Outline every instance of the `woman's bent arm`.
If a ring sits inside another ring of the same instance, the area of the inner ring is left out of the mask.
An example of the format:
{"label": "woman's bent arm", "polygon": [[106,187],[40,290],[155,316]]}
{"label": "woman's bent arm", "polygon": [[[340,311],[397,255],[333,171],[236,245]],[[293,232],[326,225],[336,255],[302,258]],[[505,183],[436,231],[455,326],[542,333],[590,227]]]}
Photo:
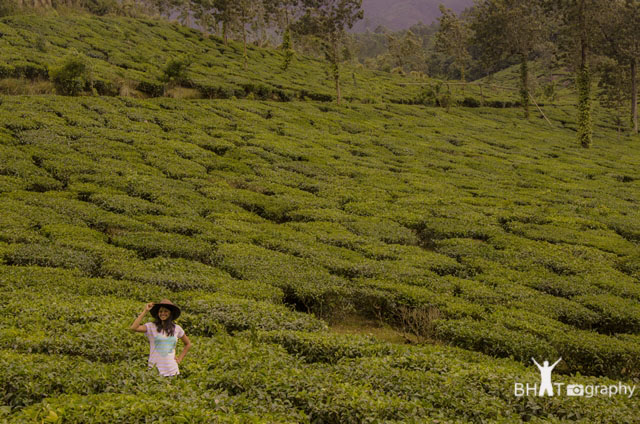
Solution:
{"label": "woman's bent arm", "polygon": [[142,320],[148,311],[152,308],[154,304],[152,303],[148,303],[145,307],[145,308],[135,320],[131,326],[129,328],[130,331],[135,332],[146,332],[146,326],[140,324]]}
{"label": "woman's bent arm", "polygon": [[176,357],[176,363],[180,363],[185,356],[189,349],[191,348],[192,344],[189,339],[185,333],[181,339],[185,345],[182,351],[179,356]]}

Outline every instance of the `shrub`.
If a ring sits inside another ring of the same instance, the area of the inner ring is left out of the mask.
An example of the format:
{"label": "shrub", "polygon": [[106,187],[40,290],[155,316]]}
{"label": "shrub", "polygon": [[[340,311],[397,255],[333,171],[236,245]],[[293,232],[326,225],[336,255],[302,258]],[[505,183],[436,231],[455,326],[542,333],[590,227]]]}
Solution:
{"label": "shrub", "polygon": [[285,301],[292,303],[302,310],[317,312],[321,314],[330,312],[344,302],[346,293],[345,280],[330,274],[327,270],[322,267],[315,265],[312,261],[249,244],[242,243],[226,244],[218,245],[217,251],[219,267],[225,270],[236,278],[260,281],[281,288],[285,294]]}
{"label": "shrub", "polygon": [[535,292],[523,298],[520,302],[510,305],[513,307],[519,307],[535,313],[541,313],[548,317],[581,329],[590,329],[596,326],[601,318],[599,314],[576,302],[575,298],[571,300],[545,294],[539,294]]}
{"label": "shrub", "polygon": [[23,78],[33,80],[40,78],[44,78],[45,79],[50,77],[50,74],[47,68],[43,65],[38,64],[26,61],[14,63],[13,68],[12,76],[16,78]]}
{"label": "shrub", "polygon": [[404,331],[412,334],[416,336],[420,342],[435,339],[436,335],[436,322],[440,317],[440,313],[438,309],[434,307],[427,307],[409,308],[405,306],[400,306],[398,312]]}
{"label": "shrub", "polygon": [[336,363],[343,358],[356,358],[370,356],[381,356],[388,355],[391,351],[390,346],[377,342],[374,338],[361,336],[318,333],[311,334],[299,331],[272,331],[266,332],[260,331],[257,338],[262,342],[280,344],[292,355],[303,358],[307,362],[311,363],[315,362]]}
{"label": "shrub", "polygon": [[[102,393],[83,396],[77,394],[65,395],[47,400],[24,409],[14,416],[15,422],[58,422],[95,423],[104,422],[115,423],[142,424],[150,422],[174,422],[178,423],[199,422],[232,423],[245,422],[255,422],[256,418],[246,414],[237,414],[225,411],[221,412],[212,410],[204,402],[194,399],[182,400],[170,399],[171,393],[157,395]],[[289,422],[282,416],[275,416],[268,414],[266,419],[272,419],[276,422]],[[166,385],[166,381],[158,380],[147,384]]]}
{"label": "shrub", "polygon": [[84,7],[91,13],[99,16],[103,16],[117,11],[119,7],[119,3],[115,0],[87,0],[83,2]]}
{"label": "shrub", "polygon": [[164,206],[155,204],[146,200],[129,196],[124,194],[99,192],[90,195],[90,201],[104,210],[126,215],[133,216],[142,214],[159,215],[166,213],[166,209]]}
{"label": "shrub", "polygon": [[440,90],[440,86],[430,86],[423,88],[413,101],[417,104],[421,104],[425,106],[436,106],[438,103],[438,94]]}
{"label": "shrub", "polygon": [[92,275],[96,273],[99,267],[99,261],[93,256],[83,251],[63,247],[58,245],[38,244],[17,244],[12,246],[11,251],[7,251],[4,258],[7,264],[12,265],[35,265],[51,267],[61,267],[71,269],[78,269],[88,275]]}
{"label": "shrub", "polygon": [[469,97],[465,97],[462,102],[461,101],[462,106],[476,108],[481,106],[481,105],[480,101],[475,98]]}
{"label": "shrub", "polygon": [[554,333],[549,340],[557,349],[558,353],[566,362],[566,366],[574,373],[578,372],[584,375],[605,375],[612,378],[627,377],[639,377],[640,349],[637,343],[587,331],[578,330],[576,331]]}
{"label": "shrub", "polygon": [[118,96],[121,92],[121,86],[111,81],[106,80],[102,79],[96,79],[93,84],[94,87],[99,95],[104,96]]}
{"label": "shrub", "polygon": [[89,62],[78,54],[67,58],[60,67],[53,69],[50,73],[50,77],[55,86],[57,92],[62,95],[77,96],[83,91],[91,88],[92,83]]}
{"label": "shrub", "polygon": [[135,362],[124,362],[113,364],[98,363],[61,355],[43,354],[24,354],[0,350],[0,364],[4,370],[0,377],[0,399],[3,403],[14,407],[27,406],[44,399],[68,392],[83,394],[108,390],[121,390],[125,388],[136,390],[145,389],[140,383],[146,384],[153,376]]}
{"label": "shrub", "polygon": [[[363,217],[361,218],[344,224],[348,229],[361,236],[370,237],[377,239],[385,243],[394,244],[400,244],[415,245],[419,243],[418,237],[413,231],[393,221],[386,219],[382,219],[374,217]],[[347,207],[351,204],[347,204],[344,209],[348,211]]]}
{"label": "shrub", "polygon": [[187,72],[191,64],[190,60],[186,58],[177,58],[169,61],[165,67],[163,71],[163,80],[170,85],[178,84],[179,85],[183,85],[188,82],[187,76]]}
{"label": "shrub", "polygon": [[640,332],[640,306],[637,300],[627,299],[608,294],[602,294],[598,295],[590,295],[580,296],[573,299],[575,301],[598,313],[600,319],[595,323],[595,327],[601,332],[610,334],[619,333],[635,333]]}
{"label": "shrub", "polygon": [[209,264],[212,262],[213,254],[213,246],[205,241],[191,237],[175,234],[156,232],[138,232],[119,235],[112,237],[112,243],[118,246],[134,250],[143,258],[150,258],[158,256],[166,256],[176,258],[182,258],[194,260]]}
{"label": "shrub", "polygon": [[504,357],[510,357],[516,360],[527,362],[530,357],[557,357],[557,350],[547,342],[532,334],[511,330],[498,323],[480,322],[468,319],[459,320],[439,321],[436,330],[436,334],[439,339],[446,340],[456,346],[485,353],[493,356]]}
{"label": "shrub", "polygon": [[222,325],[228,332],[234,332],[255,329],[268,331],[275,330],[291,330],[313,332],[327,329],[326,323],[309,314],[293,311],[282,305],[244,299],[222,295],[207,295],[199,292],[195,297],[192,292],[183,292],[172,295],[176,302],[181,305],[186,315],[179,318],[186,328],[198,335],[209,336],[216,334]]}
{"label": "shrub", "polygon": [[164,93],[164,85],[158,82],[149,80],[142,80],[137,84],[136,89],[137,90],[148,95],[152,97],[161,97]]}
{"label": "shrub", "polygon": [[105,362],[113,362],[123,360],[132,360],[144,355],[144,345],[134,339],[123,337],[127,332],[123,326],[114,328],[112,323],[106,324],[93,322],[84,324],[65,324],[64,329],[56,328],[49,328],[44,330],[42,324],[35,328],[5,328],[0,335],[0,347],[10,349],[19,352],[62,354],[77,356],[81,356],[90,360]]}

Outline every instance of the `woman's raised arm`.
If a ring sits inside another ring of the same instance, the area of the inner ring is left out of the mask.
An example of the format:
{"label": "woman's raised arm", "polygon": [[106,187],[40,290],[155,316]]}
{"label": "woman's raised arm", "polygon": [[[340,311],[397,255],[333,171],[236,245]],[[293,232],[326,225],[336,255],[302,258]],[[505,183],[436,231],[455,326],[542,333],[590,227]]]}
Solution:
{"label": "woman's raised arm", "polygon": [[149,302],[145,307],[141,314],[140,314],[129,328],[130,331],[135,332],[146,332],[146,326],[140,324],[142,320],[148,311],[154,306],[154,302]]}

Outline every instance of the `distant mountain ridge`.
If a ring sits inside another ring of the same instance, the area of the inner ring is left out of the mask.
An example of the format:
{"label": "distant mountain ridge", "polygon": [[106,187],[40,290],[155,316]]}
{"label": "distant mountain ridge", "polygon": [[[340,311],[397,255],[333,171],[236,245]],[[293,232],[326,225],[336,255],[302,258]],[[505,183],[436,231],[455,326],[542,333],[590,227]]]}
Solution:
{"label": "distant mountain ridge", "polygon": [[439,6],[441,3],[457,12],[459,12],[472,5],[474,0],[363,0],[363,7],[365,14],[364,19],[358,23],[354,29],[358,32],[369,30],[373,32],[380,24],[392,30],[398,30],[407,28],[420,22],[425,24],[429,24],[435,21],[440,15]]}

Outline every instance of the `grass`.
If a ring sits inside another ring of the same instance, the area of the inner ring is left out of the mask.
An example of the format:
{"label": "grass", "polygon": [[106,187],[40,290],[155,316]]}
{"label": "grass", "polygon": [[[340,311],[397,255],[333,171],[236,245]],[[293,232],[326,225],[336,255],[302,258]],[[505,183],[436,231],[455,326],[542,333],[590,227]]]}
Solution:
{"label": "grass", "polygon": [[4,95],[32,95],[55,94],[55,89],[52,83],[47,80],[32,80],[21,78],[6,78],[1,80],[0,81],[0,92]]}
{"label": "grass", "polygon": [[417,338],[411,334],[400,331],[381,321],[356,314],[348,314],[330,325],[330,330],[336,334],[355,335],[365,335],[372,336],[378,340],[385,342],[398,344],[413,343],[417,343]]}

